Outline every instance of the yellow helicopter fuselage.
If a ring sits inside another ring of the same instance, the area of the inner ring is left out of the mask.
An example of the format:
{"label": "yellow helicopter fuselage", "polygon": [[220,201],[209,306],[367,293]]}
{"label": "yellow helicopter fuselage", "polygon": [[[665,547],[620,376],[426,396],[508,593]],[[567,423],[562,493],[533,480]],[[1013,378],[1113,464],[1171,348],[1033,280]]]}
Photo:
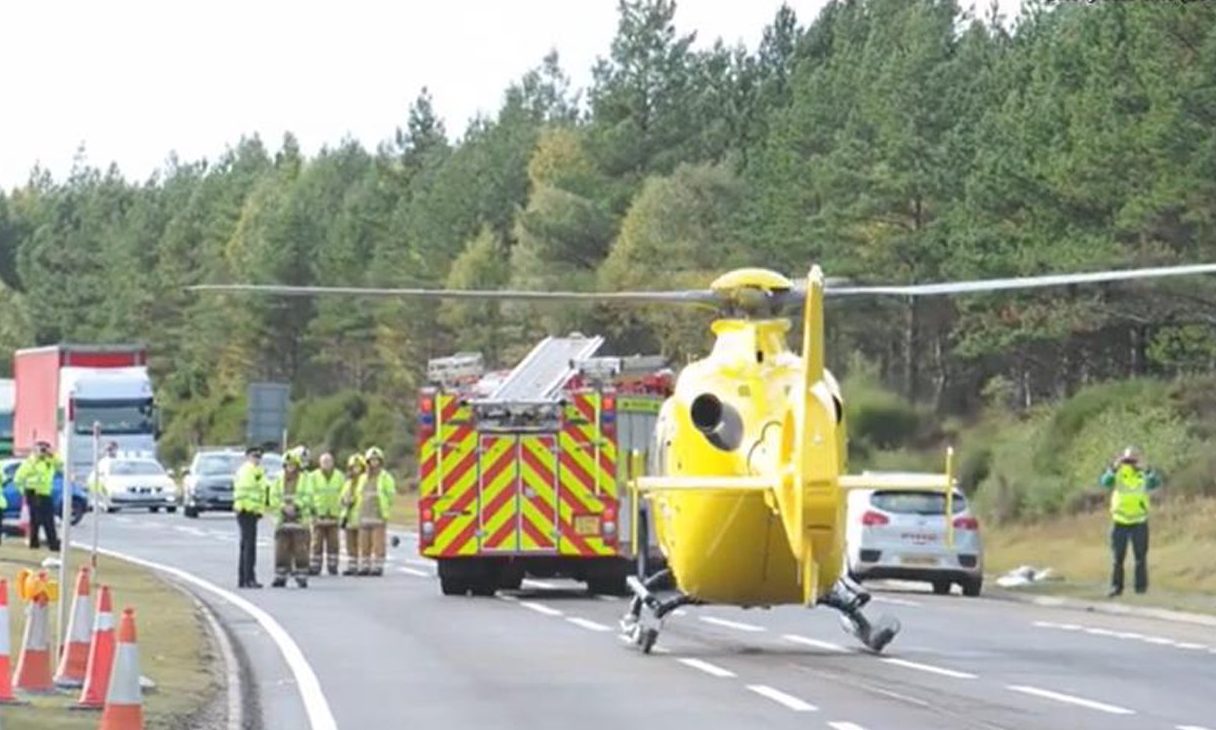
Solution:
{"label": "yellow helicopter fuselage", "polygon": [[[791,323],[784,319],[719,319],[713,324],[716,342],[709,356],[684,368],[656,424],[650,473],[670,477],[758,477],[771,484],[780,480],[779,472],[789,461],[777,458],[798,398],[803,397],[805,360],[789,349],[786,340]],[[813,594],[822,594],[838,579],[842,564],[844,523],[841,490],[832,487],[817,504],[808,507],[807,541],[815,568],[809,575],[794,553],[773,490],[660,490],[650,496],[658,540],[680,591],[702,602],[749,606],[764,606],[804,602],[804,575],[817,583]],[[834,447],[833,476],[844,469],[847,446],[839,387],[825,369],[816,389],[834,417],[815,419],[815,437]]]}

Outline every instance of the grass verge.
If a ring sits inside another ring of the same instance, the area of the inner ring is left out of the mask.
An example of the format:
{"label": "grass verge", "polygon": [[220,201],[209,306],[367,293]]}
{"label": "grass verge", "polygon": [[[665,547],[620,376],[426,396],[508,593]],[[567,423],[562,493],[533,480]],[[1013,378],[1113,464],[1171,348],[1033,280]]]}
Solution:
{"label": "grass verge", "polygon": [[[1110,574],[1109,519],[1105,512],[1093,512],[1036,522],[986,526],[985,543],[986,572],[997,575],[1019,566],[1049,567],[1062,579],[1016,591],[1020,593],[1053,594],[1104,600]],[[1149,592],[1141,597],[1131,593],[1133,559],[1129,551],[1125,567],[1127,592],[1117,601],[1129,604],[1216,613],[1216,563],[1211,559],[1216,553],[1216,499],[1202,498],[1172,501],[1167,498],[1154,509],[1150,519]]]}
{"label": "grass verge", "polygon": [[[144,694],[145,726],[150,729],[183,730],[192,727],[191,719],[222,690],[222,680],[211,643],[206,637],[203,618],[189,597],[146,570],[115,559],[99,557],[98,580],[110,586],[117,623],[124,608],[134,607],[141,673],[156,683],[155,690]],[[79,689],[47,696],[31,697],[31,705],[0,707],[0,716],[4,730],[83,730],[97,727],[100,712],[67,709],[79,698]],[[38,569],[40,561],[49,555],[45,550],[34,552],[18,539],[6,535],[0,548],[0,574],[9,580],[10,626],[13,670],[22,646],[25,607],[16,596],[15,579],[22,568]],[[89,556],[74,550],[71,566],[74,572]],[[53,603],[50,608],[53,631],[56,609]],[[70,612],[71,586],[62,592],[68,597]]]}

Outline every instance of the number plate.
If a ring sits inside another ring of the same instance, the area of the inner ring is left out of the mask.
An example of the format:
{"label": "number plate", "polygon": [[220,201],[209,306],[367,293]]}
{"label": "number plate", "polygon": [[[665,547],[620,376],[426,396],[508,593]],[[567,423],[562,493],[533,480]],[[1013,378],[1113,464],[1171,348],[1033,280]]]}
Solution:
{"label": "number plate", "polygon": [[901,561],[903,564],[914,565],[934,565],[937,563],[937,559],[932,556],[903,556]]}
{"label": "number plate", "polygon": [[598,535],[600,531],[600,518],[597,516],[575,516],[574,525],[576,534],[581,536]]}

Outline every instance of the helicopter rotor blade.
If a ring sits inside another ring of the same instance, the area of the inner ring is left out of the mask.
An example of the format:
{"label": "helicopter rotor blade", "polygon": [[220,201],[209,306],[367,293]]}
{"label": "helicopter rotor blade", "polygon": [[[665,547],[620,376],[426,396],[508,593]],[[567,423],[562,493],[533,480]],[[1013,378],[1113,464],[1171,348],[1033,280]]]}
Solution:
{"label": "helicopter rotor blade", "polygon": [[870,285],[827,287],[824,294],[831,296],[864,295],[929,296],[968,293],[978,293],[995,291],[1117,281],[1212,273],[1216,273],[1216,264],[1195,264],[1188,265],[1049,275],[905,285]]}
{"label": "helicopter rotor blade", "polygon": [[706,304],[720,301],[721,295],[708,290],[594,292],[505,290],[472,290],[450,289],[299,286],[236,284],[203,284],[187,287],[192,291],[243,293],[302,297],[332,295],[435,299],[552,301],[559,302],[577,301],[592,302],[610,302],[619,301],[641,303],[672,304]]}

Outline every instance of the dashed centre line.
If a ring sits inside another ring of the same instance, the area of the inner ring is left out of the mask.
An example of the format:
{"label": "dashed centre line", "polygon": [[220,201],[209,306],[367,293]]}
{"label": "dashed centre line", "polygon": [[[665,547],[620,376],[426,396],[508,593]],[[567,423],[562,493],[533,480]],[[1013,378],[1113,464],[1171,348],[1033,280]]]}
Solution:
{"label": "dashed centre line", "polygon": [[551,616],[561,616],[564,614],[561,611],[540,603],[529,601],[521,601],[519,605],[540,613]]}
{"label": "dashed centre line", "polygon": [[1067,624],[1044,621],[1033,621],[1032,625],[1039,628],[1043,628],[1085,633],[1090,635],[1104,637],[1128,640],[1135,640],[1158,646],[1168,646],[1180,649],[1191,650],[1208,650],[1216,654],[1216,649],[1212,649],[1207,645],[1195,642],[1181,642],[1166,637],[1146,635],[1136,632],[1117,631],[1099,627],[1087,627],[1074,624]]}
{"label": "dashed centre line", "polygon": [[710,616],[703,616],[699,619],[704,622],[723,627],[748,632],[763,632],[767,630],[763,627]]}
{"label": "dashed centre line", "polygon": [[813,712],[818,710],[817,707],[798,698],[766,685],[754,685],[746,685],[749,690],[776,702],[792,710],[800,712]]}
{"label": "dashed centre line", "polygon": [[579,617],[567,617],[566,620],[573,624],[589,630],[600,632],[606,632],[611,631],[611,627],[600,623]]}
{"label": "dashed centre line", "polygon": [[1127,715],[1134,715],[1135,711],[1125,708],[1101,702],[1031,686],[1019,685],[1009,685],[1006,689],[1026,694],[1099,711],[1110,714]]}
{"label": "dashed centre line", "polygon": [[838,653],[852,653],[846,647],[830,642],[815,639],[799,635],[787,634],[782,637],[787,641]]}
{"label": "dashed centre line", "polygon": [[895,658],[881,658],[882,662],[906,668],[958,679],[977,679],[977,675],[969,673],[935,666],[901,659]]}
{"label": "dashed centre line", "polygon": [[711,663],[701,660],[693,658],[678,658],[677,661],[685,665],[699,670],[705,673],[716,677],[725,678],[731,678],[736,676],[735,673]]}
{"label": "dashed centre line", "polygon": [[405,567],[398,567],[399,572],[420,577],[425,577],[427,578],[432,577],[431,574],[425,571],[413,568]]}
{"label": "dashed centre line", "polygon": [[847,722],[837,722],[828,722],[829,727],[835,730],[866,730],[855,723]]}

